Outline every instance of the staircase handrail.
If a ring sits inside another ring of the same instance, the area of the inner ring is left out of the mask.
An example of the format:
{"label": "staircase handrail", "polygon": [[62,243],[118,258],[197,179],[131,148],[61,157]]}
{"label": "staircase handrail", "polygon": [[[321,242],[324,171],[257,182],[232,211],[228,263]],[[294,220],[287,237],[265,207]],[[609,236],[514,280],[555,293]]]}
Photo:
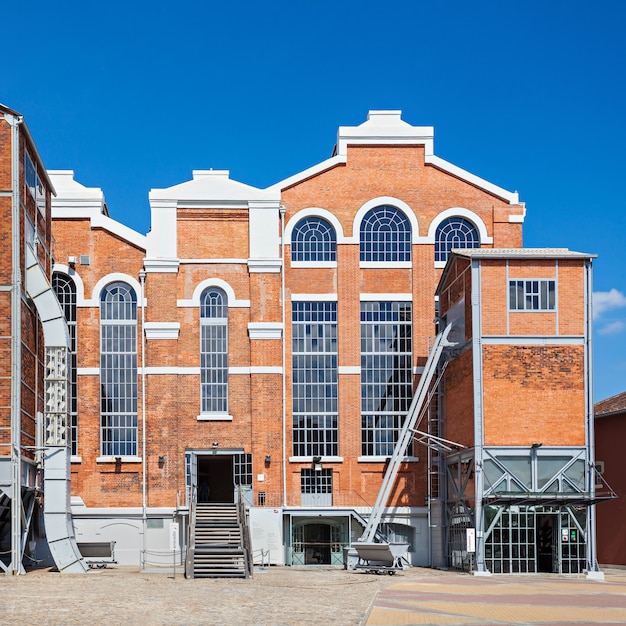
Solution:
{"label": "staircase handrail", "polygon": [[238,491],[238,503],[237,501],[238,519],[242,541],[242,546],[245,558],[246,578],[252,577],[252,548],[250,532],[248,521],[247,512],[243,495],[243,491],[240,487]]}
{"label": "staircase handrail", "polygon": [[193,579],[194,577],[194,565],[195,543],[196,508],[197,496],[197,490],[195,485],[190,488],[190,496],[188,521],[187,536],[187,547],[185,565],[185,577]]}

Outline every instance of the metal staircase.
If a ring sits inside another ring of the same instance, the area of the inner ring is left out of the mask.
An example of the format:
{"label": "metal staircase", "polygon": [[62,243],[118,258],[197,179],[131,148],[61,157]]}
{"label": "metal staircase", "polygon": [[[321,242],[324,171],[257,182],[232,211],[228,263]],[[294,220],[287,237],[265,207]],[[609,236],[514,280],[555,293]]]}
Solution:
{"label": "metal staircase", "polygon": [[406,417],[392,456],[389,461],[385,475],[373,509],[363,534],[354,546],[359,552],[359,544],[369,544],[375,541],[379,524],[397,475],[399,468],[406,453],[407,448],[414,436],[416,427],[419,423],[422,414],[422,408],[429,395],[430,385],[438,367],[444,348],[457,345],[447,340],[452,326],[450,323],[436,338],[430,351],[425,367]]}
{"label": "metal staircase", "polygon": [[236,504],[214,503],[196,503],[192,509],[192,532],[190,532],[187,565],[187,578],[204,578],[233,577],[248,578],[250,574],[250,552],[246,544],[247,529],[244,510],[242,519],[242,508]]}

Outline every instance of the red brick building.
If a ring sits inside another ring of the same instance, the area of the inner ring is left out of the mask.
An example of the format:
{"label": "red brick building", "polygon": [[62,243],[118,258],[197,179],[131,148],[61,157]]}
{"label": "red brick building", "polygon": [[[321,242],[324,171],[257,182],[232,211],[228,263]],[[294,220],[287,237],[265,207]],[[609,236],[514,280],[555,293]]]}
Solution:
{"label": "red brick building", "polygon": [[[274,564],[342,564],[343,549],[358,538],[374,503],[436,331],[436,321],[468,319],[453,331],[458,345],[425,416],[429,430],[466,446],[460,463],[414,442],[404,457],[380,527],[390,539],[407,541],[412,564],[466,566],[459,541],[470,520],[477,527],[479,570],[505,571],[504,560],[488,556],[489,536],[478,505],[493,494],[460,492],[464,513],[459,517],[457,500],[446,495],[444,468],[470,460],[483,464],[502,447],[521,448],[528,459],[533,442],[544,445],[540,456],[565,445],[589,463],[587,272],[591,257],[559,251],[521,253],[524,209],[517,196],[435,156],[432,128],[411,126],[395,111],[373,111],[361,126],[340,128],[331,158],[263,190],[232,180],[226,171],[198,170],[189,182],[149,192],[152,228],[145,237],[109,217],[102,190],[82,187],[69,170],[48,172],[57,192],[52,204],[54,247],[53,283],[72,335],[71,476],[73,524],[79,541],[114,540],[120,563],[172,561],[167,547],[169,522],[176,519],[183,525],[196,494],[212,502],[233,502],[241,492],[249,507],[253,551],[268,551]],[[520,281],[520,302],[526,302],[526,282],[536,281],[558,307],[527,313],[511,310],[511,278]],[[502,400],[520,396],[534,424],[527,428]],[[467,297],[462,305],[453,276],[466,273]],[[585,525],[592,548],[575,563],[594,562],[593,527]],[[483,294],[479,327],[472,301],[475,290]],[[549,381],[551,410],[546,412],[543,381]],[[480,360],[473,345],[488,336]],[[467,268],[480,265],[480,282]],[[470,251],[450,259],[452,248]],[[557,434],[568,423],[564,439]]]}
{"label": "red brick building", "polygon": [[3,243],[0,250],[0,555],[0,568],[9,574],[22,574],[25,565],[37,559],[36,547],[44,536],[42,514],[42,482],[43,448],[52,456],[49,465],[53,479],[55,463],[65,468],[55,486],[57,506],[48,506],[48,542],[53,553],[64,551],[70,571],[83,571],[64,500],[69,498],[67,439],[67,377],[69,338],[62,312],[50,284],[53,247],[50,197],[54,190],[24,119],[18,112],[0,104],[0,239]]}
{"label": "red brick building", "polygon": [[431,466],[448,485],[443,515],[448,534],[447,557],[454,565],[467,557],[465,542],[466,527],[476,528],[476,570],[495,573],[541,572],[577,573],[597,570],[593,505],[601,496],[595,488],[591,394],[591,256],[559,249],[480,249],[453,251],[437,291],[442,323],[453,323],[456,344],[442,379],[439,427],[445,439],[458,443],[458,449],[432,455]]}
{"label": "red brick building", "polygon": [[[624,523],[626,519],[626,481],[622,463],[623,457],[622,444],[626,437],[626,391],[596,403],[594,407],[595,421],[595,455],[598,460],[597,465],[602,469],[602,478],[615,492],[618,497],[597,508],[598,560],[601,564],[626,566],[626,537],[624,533]],[[603,482],[599,479],[599,487],[604,487]]]}

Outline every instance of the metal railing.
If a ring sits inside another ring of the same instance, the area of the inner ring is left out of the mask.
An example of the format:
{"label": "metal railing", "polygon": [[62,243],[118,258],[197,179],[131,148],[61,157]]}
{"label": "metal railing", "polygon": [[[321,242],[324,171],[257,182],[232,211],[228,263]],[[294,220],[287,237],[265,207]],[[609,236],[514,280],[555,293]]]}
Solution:
{"label": "metal railing", "polygon": [[252,548],[247,510],[244,502],[242,489],[238,490],[238,500],[237,504],[238,514],[238,520],[240,528],[243,546],[242,546],[245,556],[246,578],[252,576],[253,565]]}
{"label": "metal railing", "polygon": [[187,540],[185,564],[185,576],[188,578],[194,578],[194,566],[195,544],[196,507],[197,497],[197,490],[195,486],[192,486],[190,491],[189,508],[188,524],[186,536],[187,536]]}

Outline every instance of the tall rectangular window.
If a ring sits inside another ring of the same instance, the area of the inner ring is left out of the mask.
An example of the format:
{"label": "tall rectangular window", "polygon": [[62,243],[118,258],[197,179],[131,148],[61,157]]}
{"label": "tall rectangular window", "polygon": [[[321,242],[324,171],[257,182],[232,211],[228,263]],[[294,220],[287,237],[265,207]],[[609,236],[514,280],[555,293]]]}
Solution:
{"label": "tall rectangular window", "polygon": [[509,310],[537,311],[548,311],[555,310],[556,306],[556,281],[547,279],[536,279],[532,280],[509,280]]}
{"label": "tall rectangular window", "polygon": [[361,408],[362,452],[364,456],[388,456],[392,454],[412,398],[412,305],[408,302],[361,302]]}
{"label": "tall rectangular window", "polygon": [[37,172],[34,164],[28,153],[25,153],[25,176],[26,184],[42,215],[45,215],[45,191],[42,183],[40,177]]}
{"label": "tall rectangular window", "polygon": [[324,302],[293,302],[292,311],[292,340],[293,449],[294,456],[338,456],[338,378],[337,355],[337,302]]}
{"label": "tall rectangular window", "polygon": [[78,454],[77,385],[77,352],[76,331],[77,327],[76,318],[76,287],[74,282],[68,275],[55,272],[52,277],[52,285],[65,316],[68,327],[70,342],[70,347],[68,357],[68,371],[69,393],[68,404],[70,420],[69,436],[71,453],[74,457]]}
{"label": "tall rectangular window", "polygon": [[137,302],[134,290],[127,284],[120,282],[110,283],[102,292],[100,308],[101,326],[100,369],[101,397],[101,455],[106,456],[137,456],[138,426],[137,350]]}
{"label": "tall rectangular window", "polygon": [[212,287],[207,289],[202,293],[200,303],[200,354],[201,376],[201,414],[228,414],[228,307],[226,293],[218,288]]}

